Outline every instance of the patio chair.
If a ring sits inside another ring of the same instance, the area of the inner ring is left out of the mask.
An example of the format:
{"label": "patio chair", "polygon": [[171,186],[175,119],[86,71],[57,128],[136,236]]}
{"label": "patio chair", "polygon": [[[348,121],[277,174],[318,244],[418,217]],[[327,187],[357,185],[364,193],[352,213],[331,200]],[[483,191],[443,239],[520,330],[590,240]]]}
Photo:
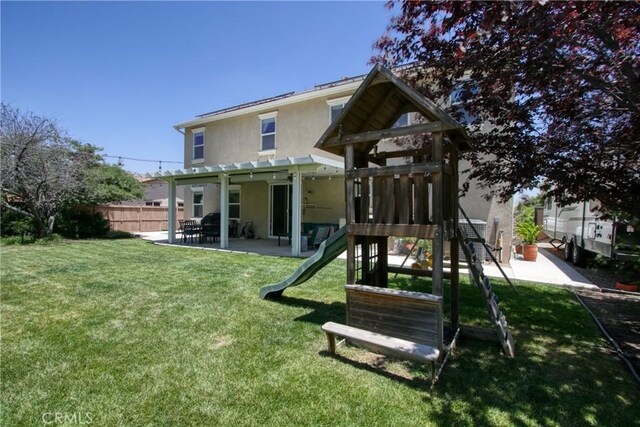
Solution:
{"label": "patio chair", "polygon": [[242,229],[240,236],[241,237],[247,239],[251,239],[255,238],[255,235],[253,227],[253,222],[251,221],[247,221]]}
{"label": "patio chair", "polygon": [[201,237],[201,241],[206,243],[208,238],[214,243],[218,241],[220,236],[220,223],[212,222],[214,223],[206,223],[202,225]]}
{"label": "patio chair", "polygon": [[312,243],[313,247],[317,250],[320,246],[329,236],[331,232],[331,227],[322,225],[318,226]]}
{"label": "patio chair", "polygon": [[182,235],[181,242],[184,243],[187,241],[193,242],[194,236],[199,236],[200,232],[200,227],[197,225],[195,220],[184,220],[181,226],[181,231]]}

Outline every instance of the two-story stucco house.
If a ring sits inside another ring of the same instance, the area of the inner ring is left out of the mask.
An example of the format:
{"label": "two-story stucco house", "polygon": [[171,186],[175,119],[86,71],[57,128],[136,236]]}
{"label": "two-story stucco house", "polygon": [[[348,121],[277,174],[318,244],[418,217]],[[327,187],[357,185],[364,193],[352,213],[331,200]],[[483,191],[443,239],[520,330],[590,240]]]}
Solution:
{"label": "two-story stucco house", "polygon": [[[317,86],[313,89],[299,93],[290,93],[211,112],[175,125],[176,130],[184,134],[184,169],[165,173],[160,177],[169,182],[169,193],[175,193],[176,186],[184,186],[184,200],[185,218],[200,218],[209,213],[219,213],[223,224],[237,224],[238,230],[251,221],[256,237],[264,239],[285,235],[300,236],[302,224],[342,224],[345,216],[344,195],[343,158],[315,148],[315,144],[365,78],[361,76]],[[511,206],[485,200],[482,190],[474,189],[460,202],[470,217],[486,224],[488,241],[494,240],[500,228],[505,231],[504,248],[511,244]],[[220,227],[220,247],[234,247],[229,238],[236,228]],[[300,241],[294,238],[291,245],[293,255],[300,255]],[[410,115],[403,115],[396,124],[401,127],[412,120]],[[175,241],[175,231],[169,223],[170,241]]]}

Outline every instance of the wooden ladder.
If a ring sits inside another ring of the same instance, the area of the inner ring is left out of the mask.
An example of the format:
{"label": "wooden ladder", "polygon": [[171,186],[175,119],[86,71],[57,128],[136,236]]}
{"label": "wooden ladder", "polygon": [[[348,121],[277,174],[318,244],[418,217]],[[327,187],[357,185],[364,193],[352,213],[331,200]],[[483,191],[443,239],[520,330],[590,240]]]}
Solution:
{"label": "wooden ladder", "polygon": [[[458,227],[460,245],[466,257],[470,272],[474,282],[479,289],[487,307],[488,312],[504,351],[509,357],[515,357],[514,339],[509,330],[506,318],[499,305],[499,300],[497,296],[493,291],[489,277],[485,277],[481,259],[477,258],[474,247],[475,243],[480,243],[486,246],[484,241],[480,237],[470,238],[462,227]],[[502,269],[500,268],[504,276],[510,285],[513,286]]]}

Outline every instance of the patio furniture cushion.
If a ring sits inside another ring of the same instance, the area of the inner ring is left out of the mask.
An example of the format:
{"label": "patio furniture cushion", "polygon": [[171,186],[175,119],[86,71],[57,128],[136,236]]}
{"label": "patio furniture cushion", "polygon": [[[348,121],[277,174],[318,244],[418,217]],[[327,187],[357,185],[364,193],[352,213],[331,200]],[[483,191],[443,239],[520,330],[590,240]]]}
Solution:
{"label": "patio furniture cushion", "polygon": [[335,231],[339,228],[338,224],[326,223],[303,223],[303,233],[307,235],[308,239],[309,245],[317,249],[321,243],[329,237]]}

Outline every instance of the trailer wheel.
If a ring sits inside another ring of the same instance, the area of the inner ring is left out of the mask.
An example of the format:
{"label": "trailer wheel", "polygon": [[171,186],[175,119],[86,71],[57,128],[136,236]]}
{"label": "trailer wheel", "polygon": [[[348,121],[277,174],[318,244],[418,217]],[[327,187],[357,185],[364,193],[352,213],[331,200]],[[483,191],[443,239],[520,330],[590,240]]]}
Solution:
{"label": "trailer wheel", "polygon": [[573,240],[570,241],[565,243],[564,250],[563,248],[564,254],[564,259],[568,262],[572,262],[573,260],[573,249],[574,243],[573,245]]}
{"label": "trailer wheel", "polygon": [[584,249],[580,247],[577,243],[573,243],[572,254],[572,261],[575,266],[583,266],[586,258],[586,255]]}

